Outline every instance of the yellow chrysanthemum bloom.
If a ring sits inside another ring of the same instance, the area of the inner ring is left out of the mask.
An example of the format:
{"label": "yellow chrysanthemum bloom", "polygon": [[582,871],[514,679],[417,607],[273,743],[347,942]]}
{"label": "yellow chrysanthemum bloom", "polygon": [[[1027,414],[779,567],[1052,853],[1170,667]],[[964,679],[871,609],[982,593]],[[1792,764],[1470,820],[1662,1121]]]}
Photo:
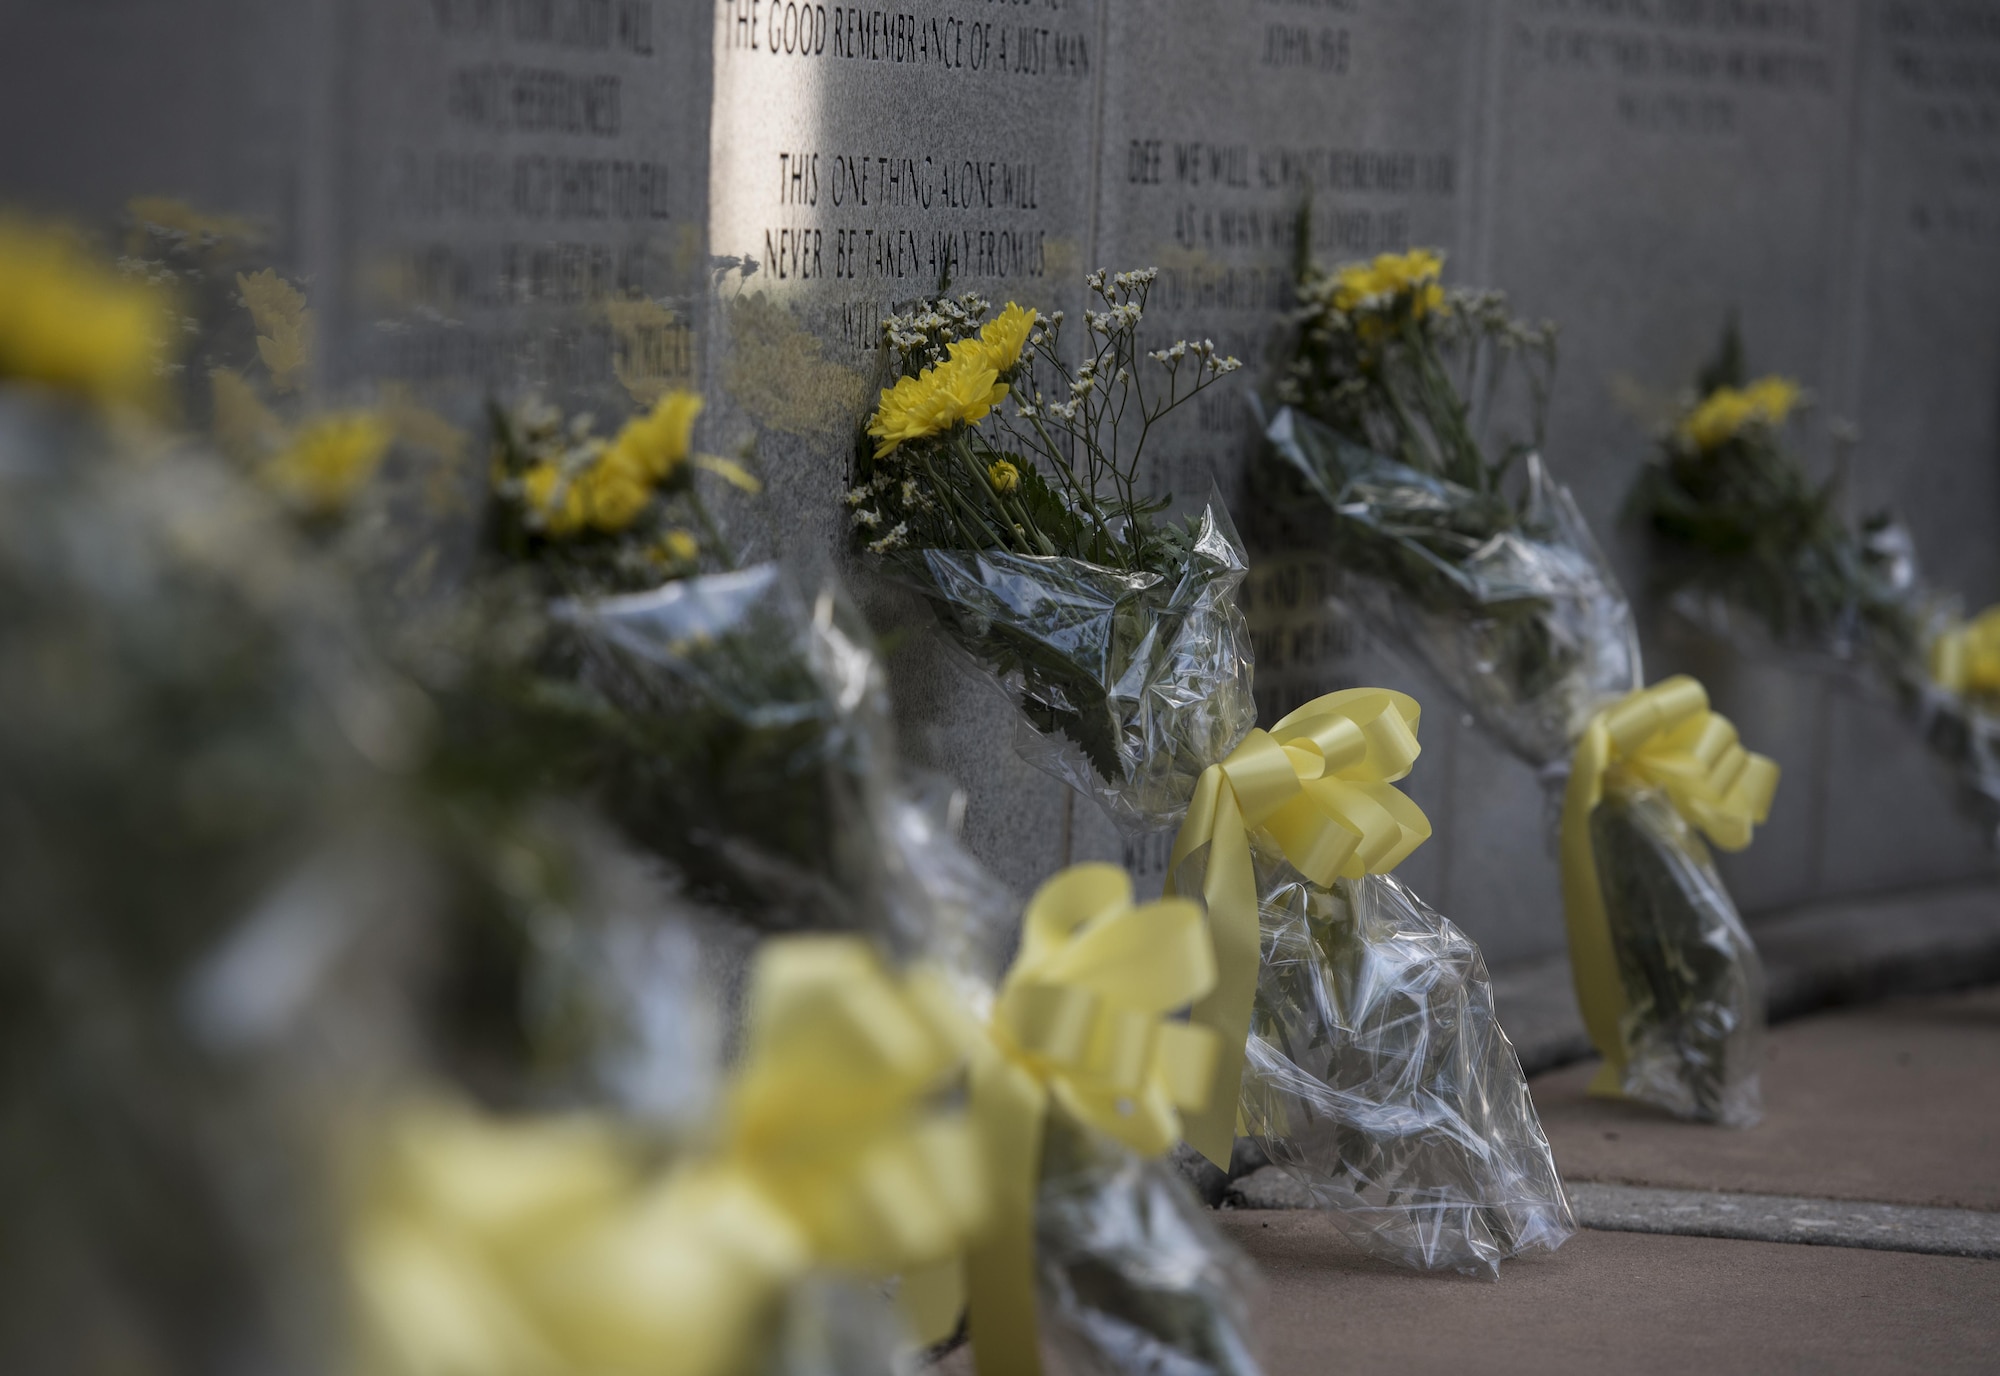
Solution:
{"label": "yellow chrysanthemum bloom", "polygon": [[1682,421],[1679,428],[1682,437],[1699,451],[1707,452],[1737,437],[1747,425],[1758,423],[1774,427],[1782,424],[1799,402],[1801,390],[1795,382],[1779,376],[1771,376],[1759,380],[1742,389],[1723,387],[1709,394]]}
{"label": "yellow chrysanthemum bloom", "polygon": [[588,518],[588,512],[579,482],[567,478],[559,464],[544,460],[530,467],[523,477],[523,492],[531,509],[539,517],[543,531],[552,538],[563,538],[582,530]]}
{"label": "yellow chrysanthemum bloom", "polygon": [[975,424],[1009,393],[1008,386],[1000,381],[982,342],[967,340],[952,345],[946,361],[913,378],[905,377],[884,392],[868,433],[878,441],[875,457],[883,457],[905,443],[942,433],[960,423]]}
{"label": "yellow chrysanthemum bloom", "polygon": [[617,533],[630,527],[651,500],[653,489],[644,476],[633,472],[628,462],[614,462],[614,453],[607,453],[588,470],[578,482],[588,514],[589,523],[598,530],[607,533]]}
{"label": "yellow chrysanthemum bloom", "polygon": [[1006,373],[1015,367],[1031,332],[1038,320],[1038,313],[1032,308],[1024,308],[1010,301],[1002,312],[982,328],[979,339],[988,360],[999,373]]}
{"label": "yellow chrysanthemum bloom", "polygon": [[691,564],[697,560],[700,552],[698,542],[689,531],[682,529],[671,529],[659,541],[658,554],[663,561],[675,564]]}
{"label": "yellow chrysanthemum bloom", "polygon": [[273,388],[281,392],[293,390],[302,384],[311,359],[313,316],[302,293],[269,268],[251,275],[237,275],[237,285],[256,328],[259,357],[270,373]]}
{"label": "yellow chrysanthemum bloom", "polygon": [[58,230],[0,216],[0,377],[28,380],[78,392],[100,403],[148,404],[157,397],[156,356],[166,333],[164,303],[154,291],[127,283],[90,258],[70,237]]}
{"label": "yellow chrysanthemum bloom", "polygon": [[626,422],[613,442],[607,460],[656,484],[673,479],[690,455],[693,427],[705,404],[700,394],[677,389],[664,393],[649,413]]}
{"label": "yellow chrysanthemum bloom", "polygon": [[1443,259],[1435,250],[1413,249],[1403,254],[1380,254],[1371,262],[1350,263],[1336,272],[1333,306],[1344,313],[1386,310],[1406,300],[1415,319],[1443,306],[1444,294],[1440,281]]}
{"label": "yellow chrysanthemum bloom", "polygon": [[989,479],[996,491],[1002,494],[1012,493],[1019,488],[1021,481],[1019,470],[1011,461],[1000,459],[989,466]]}
{"label": "yellow chrysanthemum bloom", "polygon": [[309,421],[261,472],[265,481],[293,504],[316,515],[331,514],[341,509],[378,468],[393,441],[392,431],[382,419],[367,411],[327,414]]}

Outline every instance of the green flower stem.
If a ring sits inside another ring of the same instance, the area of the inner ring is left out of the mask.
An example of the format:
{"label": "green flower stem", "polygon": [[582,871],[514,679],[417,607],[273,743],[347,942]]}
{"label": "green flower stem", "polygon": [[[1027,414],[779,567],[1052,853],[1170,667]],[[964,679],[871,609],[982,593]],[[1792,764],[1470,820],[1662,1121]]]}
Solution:
{"label": "green flower stem", "polygon": [[986,467],[982,465],[971,449],[969,431],[961,430],[954,434],[952,448],[965,465],[973,486],[981,492],[994,509],[1006,531],[1027,546],[1022,553],[1053,553],[1053,548],[1025,512],[1011,511],[1007,502],[994,486]]}
{"label": "green flower stem", "polygon": [[[931,464],[929,456],[918,449],[918,458],[933,489],[943,494],[947,504],[947,510],[959,532],[965,548],[972,550],[1007,546],[1012,542],[996,533],[955,487],[943,480]],[[983,539],[974,535],[961,518],[961,508],[965,518],[970,520],[984,535]]]}

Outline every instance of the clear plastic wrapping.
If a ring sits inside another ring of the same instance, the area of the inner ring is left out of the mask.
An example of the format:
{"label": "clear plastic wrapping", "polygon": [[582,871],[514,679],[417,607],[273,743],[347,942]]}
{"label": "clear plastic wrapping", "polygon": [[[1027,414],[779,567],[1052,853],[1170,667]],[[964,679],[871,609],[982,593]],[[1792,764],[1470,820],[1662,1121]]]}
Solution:
{"label": "clear plastic wrapping", "polygon": [[1247,572],[1247,559],[1223,507],[1211,501],[1199,518],[1191,555],[1177,581],[1146,572],[1127,573],[1078,559],[927,549],[896,567],[931,600],[949,633],[1018,708],[1029,729],[1020,736],[1023,756],[1098,801],[1125,826],[1147,830],[1186,806],[1203,767],[1227,755],[1255,723],[1248,627],[1235,595]]}
{"label": "clear plastic wrapping", "polygon": [[1621,796],[1607,795],[1590,816],[1591,838],[1625,1002],[1620,1032],[1626,1062],[1617,1092],[1694,1120],[1747,1128],[1759,1119],[1765,992],[1762,969],[1753,945],[1702,841],[1662,794],[1648,790]]}
{"label": "clear plastic wrapping", "polygon": [[1556,1248],[1574,1231],[1574,1221],[1512,1046],[1498,1024],[1484,962],[1476,945],[1390,875],[1338,881],[1331,890],[1311,885],[1281,861],[1259,856],[1263,959],[1249,1045],[1243,1119],[1272,1162],[1297,1179],[1364,1250],[1423,1268],[1497,1271],[1499,1261],[1536,1247]]}
{"label": "clear plastic wrapping", "polygon": [[[889,801],[894,775],[881,665],[865,626],[831,584],[807,592],[777,565],[671,581],[654,591],[555,604],[556,631],[543,677],[561,687],[557,708],[589,725],[590,755],[583,769],[611,813],[640,843],[672,860],[696,892],[765,931],[824,928],[880,931],[906,952],[923,934],[920,915],[893,901]],[[883,931],[898,916],[910,929]]]}
{"label": "clear plastic wrapping", "polygon": [[1267,427],[1267,441],[1285,476],[1271,483],[1298,538],[1330,530],[1343,576],[1341,594],[1383,638],[1416,654],[1504,745],[1538,769],[1565,759],[1593,712],[1641,685],[1640,655],[1632,610],[1567,489],[1550,477],[1537,454],[1526,457],[1521,498],[1515,505],[1408,467],[1349,441],[1297,409],[1283,408]]}
{"label": "clear plastic wrapping", "polygon": [[[1200,520],[1195,559],[1177,586],[1070,560],[925,552],[929,593],[954,638],[1018,705],[1031,728],[1023,754],[1095,799],[1130,834],[1163,831],[1179,825],[1201,772],[1226,758],[1256,724],[1249,629],[1234,597],[1248,563],[1220,505],[1211,504]],[[1420,931],[1452,933],[1416,947],[1406,980],[1460,991],[1400,1009],[1404,1033],[1426,1046],[1484,1047],[1476,1071],[1449,1056],[1417,1061],[1349,1006],[1313,997],[1314,980],[1274,979],[1266,969],[1255,1016],[1261,1024],[1294,1028],[1301,1044],[1321,1048],[1288,1073],[1309,1081],[1331,1074],[1339,1092],[1322,1083],[1315,1103],[1340,1115],[1342,1131],[1271,1142],[1268,1149],[1312,1177],[1336,1180],[1379,1169],[1371,1163],[1393,1156],[1409,1178],[1437,1181],[1438,1200],[1412,1204],[1408,1195],[1323,1192],[1326,1207],[1362,1210],[1350,1232],[1374,1254],[1416,1266],[1483,1267],[1526,1247],[1556,1244],[1571,1231],[1568,1212],[1512,1050],[1492,1024],[1490,987],[1470,940],[1428,914],[1392,931],[1383,916],[1317,948],[1317,988],[1339,987],[1336,966],[1367,967],[1377,941],[1385,954]],[[1416,1102],[1442,1104],[1460,1131],[1412,1132],[1407,1111]],[[1272,1098],[1254,1058],[1244,1088],[1246,1106]],[[1205,849],[1191,858],[1178,891],[1201,894]],[[1340,900],[1293,875],[1296,902],[1326,905]],[[1459,1026],[1478,1007],[1492,1036]],[[1465,1164],[1482,1153],[1492,1164],[1481,1171]],[[1521,1185],[1529,1179],[1550,1181],[1551,1191]],[[1481,1112],[1478,1097],[1508,1108]],[[1412,900],[1398,911],[1426,912]]]}
{"label": "clear plastic wrapping", "polygon": [[[1271,450],[1289,475],[1290,511],[1314,504],[1331,518],[1335,552],[1343,568],[1341,594],[1380,635],[1419,656],[1498,739],[1552,782],[1565,777],[1570,755],[1593,715],[1642,685],[1642,667],[1632,611],[1567,490],[1550,478],[1537,455],[1527,455],[1520,502],[1514,507],[1388,460],[1295,410],[1285,410],[1267,428]],[[1633,809],[1608,806],[1598,814],[1619,845],[1598,838],[1599,871],[1614,929],[1628,986],[1635,977],[1655,994],[1632,999],[1624,1038],[1635,1055],[1626,1093],[1691,1116],[1736,1124],[1756,1117],[1754,1042],[1763,1022],[1761,978],[1753,946],[1700,844],[1662,799]]]}
{"label": "clear plastic wrapping", "polygon": [[8,1221],[0,1233],[0,1369],[39,1373],[283,1369],[303,1356],[293,1288],[312,1210],[311,1147],[243,1065],[207,1042],[187,1006],[190,983],[206,958],[329,830],[367,808],[376,763],[406,764],[410,732],[396,688],[358,663],[352,629],[262,500],[215,460],[128,428],[111,431],[44,397],[0,390],[0,826],[0,1208]]}
{"label": "clear plastic wrapping", "polygon": [[1249,1343],[1258,1288],[1254,1268],[1220,1233],[1178,1172],[1162,1161],[1145,1161],[1079,1127],[1057,1110],[1049,1119],[1037,1211],[1037,1259],[1042,1316],[1054,1345],[1077,1370],[1193,1376],[1257,1376],[1261,1369]]}

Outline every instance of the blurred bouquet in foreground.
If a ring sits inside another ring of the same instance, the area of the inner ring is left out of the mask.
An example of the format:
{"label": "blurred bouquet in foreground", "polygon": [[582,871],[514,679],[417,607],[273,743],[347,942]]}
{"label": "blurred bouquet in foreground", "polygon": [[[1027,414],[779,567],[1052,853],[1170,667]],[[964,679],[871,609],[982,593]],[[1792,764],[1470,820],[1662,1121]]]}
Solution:
{"label": "blurred bouquet in foreground", "polygon": [[[896,841],[905,832],[881,665],[872,637],[835,584],[802,580],[775,563],[742,566],[702,490],[706,482],[753,497],[760,484],[741,462],[698,453],[692,441],[701,399],[672,391],[606,436],[589,415],[566,416],[536,399],[494,414],[493,503],[475,607],[485,662],[474,696],[500,703],[516,721],[517,748],[535,751],[542,770],[590,792],[637,843],[671,861],[696,893],[761,930],[836,928],[876,931],[907,953],[927,936],[927,918],[905,880]],[[475,704],[464,734],[468,767],[477,769],[496,745]]]}
{"label": "blurred bouquet in foreground", "polygon": [[1643,468],[1628,500],[1628,511],[1651,535],[1655,580],[1672,607],[1689,621],[1740,645],[1763,643],[1814,651],[1870,674],[1916,716],[1931,746],[1956,767],[1968,791],[1986,800],[1988,817],[2000,806],[2000,721],[1990,688],[1979,689],[1978,655],[1959,652],[1988,633],[1958,621],[1953,600],[1922,582],[1911,537],[1887,512],[1871,514],[1856,527],[1843,514],[1840,478],[1815,483],[1785,438],[1786,424],[1807,399],[1796,383],[1775,375],[1749,381],[1740,337],[1733,322],[1677,423],[1663,437],[1657,458]]}
{"label": "blurred bouquet in foreground", "polygon": [[[744,861],[741,887],[675,882],[686,836],[598,820],[589,799],[636,807],[597,770],[619,749],[666,768],[627,706],[549,649],[581,604],[615,624],[630,549],[524,546],[405,625],[360,615],[346,572],[265,486],[148,420],[166,350],[157,299],[124,286],[54,235],[33,241],[35,273],[0,274],[0,576],[12,613],[0,631],[0,941],[8,1072],[0,1082],[0,1270],[14,1298],[0,1320],[0,1366],[10,1370],[473,1372],[883,1373],[908,1367],[910,1335],[945,1337],[964,1297],[999,1312],[980,1340],[1034,1369],[1038,1284],[1054,1329],[1090,1369],[1249,1371],[1246,1269],[1156,1155],[1206,1089],[1202,1040],[1173,1016],[1213,978],[1200,912],[1188,904],[1134,908],[1123,876],[1093,871],[1039,897],[1012,973],[997,973],[1015,913],[914,796],[879,814],[882,865],[904,863],[909,906],[897,921],[781,886]],[[709,804],[657,818],[722,836],[782,826],[805,806],[769,780],[780,764],[806,789],[823,774],[821,705],[876,711],[875,661],[826,597],[789,622],[730,618],[732,605],[785,607],[782,580],[685,561],[681,576],[723,609],[673,631],[689,656],[738,634],[744,666],[716,691],[803,703],[765,724],[799,730]],[[527,481],[549,454],[502,446],[498,497],[528,526],[566,501],[561,485]],[[588,505],[596,534],[670,533],[672,477],[647,469],[639,509]],[[755,891],[790,923],[860,926],[883,938],[781,935],[744,954]],[[686,446],[686,425],[661,409],[635,422],[647,462]],[[927,942],[922,966],[886,962],[905,918]],[[582,472],[613,447],[564,429]],[[841,877],[810,852],[796,870],[829,887]],[[869,756],[857,787],[891,792]],[[773,819],[748,818],[754,780]]]}
{"label": "blurred bouquet in foreground", "polygon": [[[1638,802],[1645,789],[1614,787],[1609,803],[1577,803],[1575,771],[1603,716],[1640,687],[1642,668],[1632,611],[1568,492],[1548,475],[1536,450],[1554,365],[1553,326],[1530,327],[1511,317],[1500,294],[1443,287],[1439,254],[1417,249],[1327,271],[1308,266],[1301,283],[1302,315],[1297,355],[1279,390],[1285,406],[1269,425],[1264,483],[1293,540],[1325,546],[1340,570],[1339,594],[1381,638],[1428,664],[1492,734],[1551,781],[1571,770],[1565,826],[1565,889],[1579,999],[1621,1010],[1590,1025],[1607,1063],[1625,1066],[1631,1044],[1648,1046],[1644,1075],[1614,1077],[1601,1086],[1699,1117],[1746,1121],[1756,1114],[1756,1058],[1749,1039],[1763,1020],[1761,968],[1728,894],[1688,827],[1671,808]],[[1507,412],[1503,383],[1512,375],[1526,383],[1526,398]],[[1534,442],[1484,438],[1524,419]],[[1571,875],[1588,860],[1588,879]]]}
{"label": "blurred bouquet in foreground", "polygon": [[[1537,450],[1555,362],[1555,329],[1512,318],[1500,293],[1443,288],[1438,254],[1414,250],[1328,271],[1309,266],[1300,285],[1302,313],[1297,354],[1277,388],[1285,405],[1272,420],[1260,484],[1296,541],[1325,546],[1342,570],[1342,595],[1378,633],[1425,662],[1504,744],[1539,769],[1564,759],[1591,712],[1639,683],[1638,645],[1630,608],[1567,490],[1550,477]],[[1483,436],[1513,421],[1531,436],[1491,446]],[[1525,385],[1525,398],[1509,395],[1510,377]]]}
{"label": "blurred bouquet in foreground", "polygon": [[1060,351],[1062,321],[1011,304],[994,317],[977,297],[928,301],[884,324],[898,375],[866,429],[849,504],[857,542],[931,601],[947,633],[1019,709],[1029,728],[1022,753],[1098,801],[1130,834],[1182,828],[1170,865],[1168,893],[1202,894],[1215,936],[1217,981],[1193,1012],[1216,1044],[1216,1091],[1188,1115],[1187,1140],[1226,1169],[1239,1116],[1275,1158],[1297,1167],[1363,1246],[1412,1265],[1477,1268],[1568,1235],[1570,1216],[1511,1049],[1494,1025],[1485,973],[1471,944],[1386,876],[1428,833],[1428,822],[1393,786],[1415,760],[1415,704],[1387,693],[1321,700],[1264,732],[1256,729],[1248,628],[1234,598],[1248,563],[1219,502],[1180,522],[1155,521],[1169,503],[1140,485],[1145,440],[1172,410],[1237,368],[1206,344],[1140,345],[1150,271],[1091,275],[1082,356],[1072,366]]}

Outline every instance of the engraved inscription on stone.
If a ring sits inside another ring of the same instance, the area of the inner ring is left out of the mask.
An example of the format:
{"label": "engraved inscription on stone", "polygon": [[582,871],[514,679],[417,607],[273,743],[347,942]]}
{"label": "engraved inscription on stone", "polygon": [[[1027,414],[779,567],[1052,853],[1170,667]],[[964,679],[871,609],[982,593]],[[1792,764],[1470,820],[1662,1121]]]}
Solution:
{"label": "engraved inscription on stone", "polygon": [[[845,492],[856,436],[883,381],[882,317],[941,287],[1077,314],[1092,168],[1092,131],[1098,86],[1100,15],[1092,0],[950,0],[867,6],[764,0],[715,0],[712,42],[714,77],[710,242],[718,266],[711,399],[725,443],[754,442],[773,543],[804,567],[840,562],[849,544]],[[1030,889],[1066,858],[1068,790],[1015,755],[1012,709],[950,666],[923,630],[932,618],[922,603],[861,576],[852,585],[878,624],[905,628],[890,666],[903,745],[915,757],[970,789],[966,833],[976,852],[1018,889]]]}
{"label": "engraved inscription on stone", "polygon": [[[1353,628],[1326,600],[1331,573],[1321,557],[1266,562],[1245,504],[1244,475],[1262,439],[1251,396],[1268,390],[1272,365],[1287,339],[1303,224],[1310,223],[1309,253],[1329,264],[1422,243],[1453,249],[1461,243],[1469,93],[1480,53],[1473,6],[1442,0],[1395,4],[1372,0],[1178,0],[1109,11],[1096,264],[1111,268],[1157,266],[1161,272],[1149,304],[1150,348],[1181,338],[1207,339],[1244,362],[1244,371],[1148,438],[1153,468],[1141,479],[1170,492],[1185,511],[1219,490],[1253,543],[1253,572],[1243,596],[1252,626],[1260,720],[1266,724],[1308,699],[1353,681]],[[1164,875],[1165,850],[1148,843],[1123,850],[1149,891]],[[1079,817],[1079,853],[1115,854],[1102,821]]]}
{"label": "engraved inscription on stone", "polygon": [[434,0],[418,5],[372,0],[347,12],[343,32],[355,74],[342,101],[340,310],[334,343],[343,371],[467,389],[539,387],[640,397],[695,377],[695,322],[688,296],[701,277],[706,183],[706,25],[700,11],[670,0]]}
{"label": "engraved inscription on stone", "polygon": [[1868,191],[1864,313],[1859,322],[1857,494],[1862,505],[1891,504],[1911,522],[1925,571],[1978,607],[2000,597],[2000,543],[1990,536],[2000,512],[2000,421],[1990,400],[2000,364],[2000,184],[2000,8],[1943,0],[1904,0],[1879,7],[1869,45],[1861,179]]}
{"label": "engraved inscription on stone", "polygon": [[1476,32],[1467,5],[1434,0],[1396,5],[1373,0],[1238,0],[1176,3],[1117,7],[1110,11],[1097,263],[1109,267],[1158,266],[1162,272],[1152,298],[1154,339],[1208,338],[1246,364],[1240,385],[1212,390],[1160,440],[1157,478],[1186,505],[1204,498],[1213,480],[1231,500],[1256,439],[1256,422],[1245,395],[1263,386],[1293,300],[1301,215],[1310,201],[1313,255],[1332,262],[1419,242],[1456,245],[1464,153],[1461,135]]}

